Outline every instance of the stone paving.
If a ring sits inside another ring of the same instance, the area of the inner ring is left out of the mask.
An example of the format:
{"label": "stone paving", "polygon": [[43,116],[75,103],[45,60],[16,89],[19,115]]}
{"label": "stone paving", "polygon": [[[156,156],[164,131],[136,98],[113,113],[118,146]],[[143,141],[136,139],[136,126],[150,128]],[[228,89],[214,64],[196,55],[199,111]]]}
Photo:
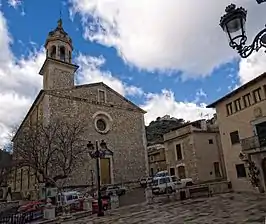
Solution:
{"label": "stone paving", "polygon": [[266,211],[266,196],[251,194],[226,193],[228,194],[218,195],[208,198],[191,199],[183,201],[176,201],[160,203],[156,203],[152,205],[139,204],[139,205],[130,206],[111,211],[105,216],[100,218],[95,216],[85,218],[65,223],[66,224],[101,224],[105,223],[112,224],[160,224],[174,224],[193,223],[197,224],[201,223],[206,224],[225,224],[236,224],[247,223],[260,224],[265,223]]}

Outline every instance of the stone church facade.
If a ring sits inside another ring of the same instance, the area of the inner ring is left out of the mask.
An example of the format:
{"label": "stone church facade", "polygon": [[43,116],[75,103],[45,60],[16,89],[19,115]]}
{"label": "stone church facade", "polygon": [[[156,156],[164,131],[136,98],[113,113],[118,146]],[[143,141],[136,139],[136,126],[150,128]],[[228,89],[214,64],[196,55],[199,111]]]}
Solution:
{"label": "stone church facade", "polygon": [[[44,122],[49,122],[58,117],[62,119],[66,118],[86,124],[86,132],[83,138],[86,142],[91,141],[92,143],[103,140],[107,143],[108,149],[113,153],[100,160],[100,164],[101,180],[102,184],[109,184],[122,183],[139,180],[139,178],[147,174],[148,168],[145,127],[144,120],[145,111],[140,108],[106,85],[102,82],[75,86],[74,81],[74,75],[79,66],[72,64],[72,50],[73,52],[72,40],[64,30],[60,19],[55,30],[50,32],[45,44],[46,52],[46,59],[39,73],[43,76],[43,88],[38,95],[22,123],[13,140],[15,146],[17,137],[22,133],[23,128],[27,123]],[[94,175],[94,182],[96,174],[95,161],[89,157],[88,153],[84,153],[84,159],[83,163],[78,165],[78,169],[68,178],[67,185],[72,186],[83,186],[90,185]],[[27,171],[22,173],[17,173],[12,187],[13,191],[27,192],[35,181],[24,181]]]}

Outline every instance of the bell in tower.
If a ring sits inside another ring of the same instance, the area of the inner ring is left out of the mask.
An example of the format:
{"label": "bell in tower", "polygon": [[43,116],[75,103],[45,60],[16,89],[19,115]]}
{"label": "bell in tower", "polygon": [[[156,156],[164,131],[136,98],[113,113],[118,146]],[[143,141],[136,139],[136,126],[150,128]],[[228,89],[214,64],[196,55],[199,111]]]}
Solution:
{"label": "bell in tower", "polygon": [[48,36],[45,43],[46,55],[46,59],[43,65],[39,74],[43,76],[43,89],[59,89],[73,87],[74,85],[74,74],[78,67],[78,66],[72,64],[72,53],[73,49],[72,40],[66,32],[64,31],[62,23],[62,19],[60,18],[57,23],[57,27],[53,30],[49,32]]}
{"label": "bell in tower", "polygon": [[64,30],[62,25],[62,21],[61,17],[58,21],[57,27],[53,30],[54,31],[49,32],[45,45],[46,50],[47,54],[46,56],[52,58],[63,61],[71,64],[73,47],[72,44],[72,40]]}

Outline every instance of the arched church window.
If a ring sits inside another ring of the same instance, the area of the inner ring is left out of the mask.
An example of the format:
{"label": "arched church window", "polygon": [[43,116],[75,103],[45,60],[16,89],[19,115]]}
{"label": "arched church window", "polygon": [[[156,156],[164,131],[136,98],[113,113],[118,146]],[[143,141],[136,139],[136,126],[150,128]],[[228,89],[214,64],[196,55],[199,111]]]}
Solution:
{"label": "arched church window", "polygon": [[72,59],[71,52],[72,51],[69,51],[69,62],[70,64]]}
{"label": "arched church window", "polygon": [[66,47],[62,46],[60,48],[60,60],[65,61],[65,48]]}
{"label": "arched church window", "polygon": [[51,49],[50,57],[52,58],[56,58],[56,46],[52,46]]}

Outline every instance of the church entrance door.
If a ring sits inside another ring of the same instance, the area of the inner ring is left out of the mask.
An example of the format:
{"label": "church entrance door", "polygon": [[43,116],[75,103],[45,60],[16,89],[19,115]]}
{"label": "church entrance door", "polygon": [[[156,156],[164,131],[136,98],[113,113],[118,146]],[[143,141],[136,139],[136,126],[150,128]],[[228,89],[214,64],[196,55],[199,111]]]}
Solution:
{"label": "church entrance door", "polygon": [[110,158],[104,158],[100,159],[100,169],[101,179],[101,183],[102,185],[111,184],[111,171],[110,162]]}

